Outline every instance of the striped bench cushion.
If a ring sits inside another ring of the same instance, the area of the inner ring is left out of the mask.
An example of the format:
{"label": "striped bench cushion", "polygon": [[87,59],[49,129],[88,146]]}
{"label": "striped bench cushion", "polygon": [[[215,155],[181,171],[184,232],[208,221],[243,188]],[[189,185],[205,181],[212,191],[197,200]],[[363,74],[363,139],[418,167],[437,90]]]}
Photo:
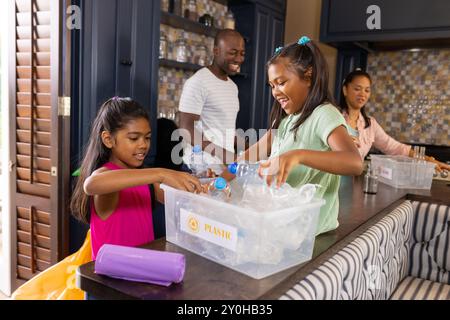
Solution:
{"label": "striped bench cushion", "polygon": [[450,284],[450,206],[433,204],[421,202],[413,202],[413,206],[415,211],[411,241],[409,275],[415,277],[447,284]]}
{"label": "striped bench cushion", "polygon": [[394,293],[391,298],[393,300],[450,300],[450,285],[446,284],[413,277],[406,277],[400,284],[396,291]]}
{"label": "striped bench cushion", "polygon": [[413,217],[413,206],[408,200],[399,206],[329,259],[280,297],[281,300],[298,299],[384,299],[388,299],[401,281],[407,274],[409,248]]}

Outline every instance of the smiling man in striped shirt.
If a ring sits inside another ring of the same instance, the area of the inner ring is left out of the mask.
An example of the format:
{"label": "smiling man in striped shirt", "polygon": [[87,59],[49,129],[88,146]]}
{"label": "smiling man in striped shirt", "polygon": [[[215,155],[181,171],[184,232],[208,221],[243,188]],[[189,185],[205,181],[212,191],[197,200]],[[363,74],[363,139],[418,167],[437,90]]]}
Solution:
{"label": "smiling man in striped shirt", "polygon": [[199,70],[185,82],[179,103],[180,119],[180,128],[185,129],[188,134],[183,136],[186,143],[183,160],[186,165],[189,161],[193,145],[200,144],[204,153],[204,160],[219,173],[221,164],[230,162],[234,160],[234,144],[237,114],[239,110],[238,87],[228,76],[238,74],[245,55],[245,45],[243,37],[236,30],[225,29],[218,32],[214,41],[214,58],[212,64]]}

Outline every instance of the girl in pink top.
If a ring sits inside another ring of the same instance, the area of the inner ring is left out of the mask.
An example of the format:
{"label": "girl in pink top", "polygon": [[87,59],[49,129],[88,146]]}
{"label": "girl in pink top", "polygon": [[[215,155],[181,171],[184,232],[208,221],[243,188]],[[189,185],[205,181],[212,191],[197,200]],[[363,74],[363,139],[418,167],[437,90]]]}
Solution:
{"label": "girl in pink top", "polygon": [[92,254],[94,260],[99,249],[104,243],[131,246],[138,246],[154,240],[151,200],[149,184],[153,186],[157,200],[163,202],[163,193],[158,184],[164,183],[179,189],[191,192],[198,192],[201,188],[198,179],[186,173],[160,168],[152,168],[140,169],[149,150],[150,144],[151,131],[149,118],[146,112],[139,104],[128,98],[115,97],[105,102],[100,108],[94,121],[88,145],[82,162],[80,175],[75,187],[71,203],[71,211],[80,220],[90,224],[91,230]]}
{"label": "girl in pink top", "polygon": [[[367,116],[365,109],[365,105],[370,98],[371,90],[371,80],[370,75],[359,68],[348,74],[343,83],[340,106],[347,123],[349,133],[353,138],[363,160],[373,146],[385,154],[394,155],[414,156],[414,152],[410,146],[399,142],[387,134],[373,117]],[[446,169],[450,169],[449,165],[437,161],[432,157],[425,157],[427,161],[435,163],[438,170]]]}

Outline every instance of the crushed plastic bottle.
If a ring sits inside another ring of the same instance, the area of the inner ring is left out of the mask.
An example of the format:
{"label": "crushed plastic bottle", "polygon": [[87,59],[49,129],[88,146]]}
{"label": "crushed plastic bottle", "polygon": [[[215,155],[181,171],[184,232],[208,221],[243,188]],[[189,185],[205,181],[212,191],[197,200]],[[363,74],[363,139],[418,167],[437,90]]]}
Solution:
{"label": "crushed plastic bottle", "polygon": [[258,163],[253,164],[247,163],[239,163],[235,162],[228,165],[228,171],[233,174],[237,176],[235,177],[240,177],[253,175],[257,175],[258,171],[259,165]]}

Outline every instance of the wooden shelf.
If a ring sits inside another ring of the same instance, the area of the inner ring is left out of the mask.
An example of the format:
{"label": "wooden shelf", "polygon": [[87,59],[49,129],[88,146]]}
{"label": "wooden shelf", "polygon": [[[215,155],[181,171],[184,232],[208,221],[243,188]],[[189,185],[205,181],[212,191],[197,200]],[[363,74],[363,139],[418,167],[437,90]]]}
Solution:
{"label": "wooden shelf", "polygon": [[211,0],[213,1],[223,5],[228,6],[228,0]]}
{"label": "wooden shelf", "polygon": [[[185,63],[167,59],[159,59],[159,65],[160,67],[173,68],[191,71],[196,71],[204,67],[202,66],[191,63]],[[231,77],[231,78],[236,77],[242,77],[247,78],[249,74],[245,73],[239,73]]]}
{"label": "wooden shelf", "polygon": [[212,27],[208,27],[198,22],[193,21],[188,19],[165,11],[161,11],[161,17],[160,22],[161,24],[168,25],[175,28],[182,29],[186,31],[195,33],[211,37],[215,37],[219,29]]}
{"label": "wooden shelf", "polygon": [[186,70],[190,71],[194,71],[194,72],[203,67],[201,66],[196,64],[179,62],[174,60],[164,59],[159,59],[159,66],[162,67],[173,68]]}

